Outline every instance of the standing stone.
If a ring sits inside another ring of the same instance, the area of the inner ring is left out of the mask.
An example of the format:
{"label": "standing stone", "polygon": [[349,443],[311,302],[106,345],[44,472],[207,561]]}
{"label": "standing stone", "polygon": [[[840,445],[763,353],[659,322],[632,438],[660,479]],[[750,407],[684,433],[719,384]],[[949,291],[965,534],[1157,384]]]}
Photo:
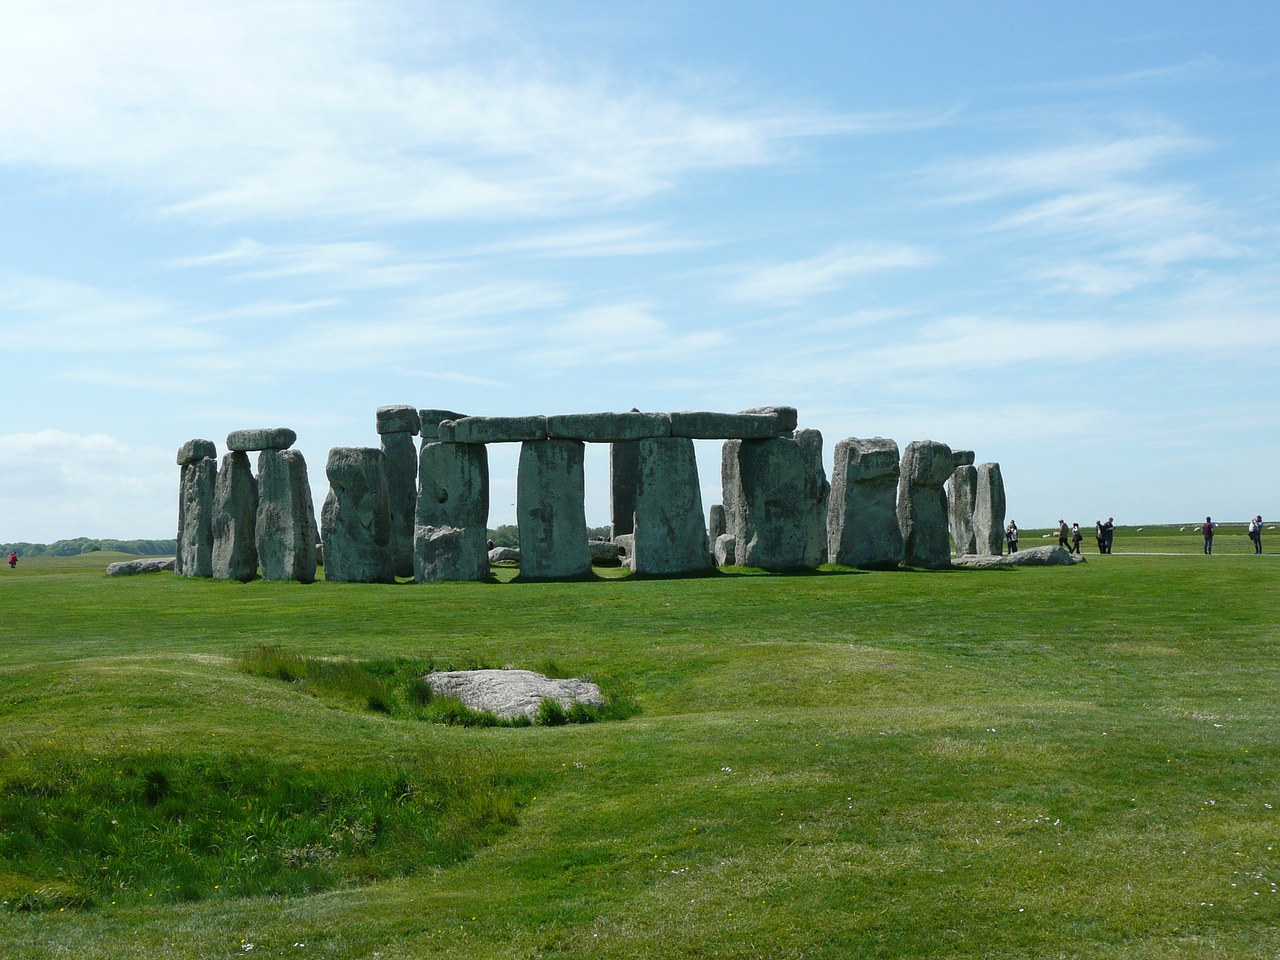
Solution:
{"label": "standing stone", "polygon": [[419,484],[414,535],[414,576],[417,581],[457,580],[484,581],[489,578],[487,527],[489,507],[489,475],[486,445],[435,441],[423,443],[418,470]]}
{"label": "standing stone", "polygon": [[903,542],[896,511],[900,467],[898,446],[893,440],[876,437],[872,439],[851,438],[838,442],[835,446],[827,529],[829,560],[839,564],[867,569],[891,569],[899,566],[903,558]]}
{"label": "standing stone", "polygon": [[801,503],[806,546],[803,566],[817,568],[827,561],[827,519],[830,488],[823,465],[821,432],[813,429],[803,429],[794,431],[794,439],[800,449],[805,467]]}
{"label": "standing stone", "polygon": [[263,577],[268,580],[294,580],[305,583],[314,582],[317,563],[317,526],[305,460],[300,451],[292,449],[265,449],[259,454],[258,469],[259,504],[255,524],[255,539]]}
{"label": "standing stone", "polygon": [[413,439],[421,429],[419,411],[410,405],[380,407],[377,411],[377,428],[384,457],[390,506],[390,539],[389,548],[394,575],[404,577],[413,576],[413,546],[417,492],[418,454]]}
{"label": "standing stone", "polygon": [[1005,490],[999,464],[995,462],[980,464],[976,470],[976,487],[973,517],[973,525],[977,553],[997,556],[1003,554],[1006,504]]}
{"label": "standing stone", "polygon": [[639,458],[639,441],[623,441],[610,444],[611,535],[611,539],[634,532],[634,519]]}
{"label": "standing stone", "polygon": [[331,486],[321,511],[321,533],[324,555],[325,579],[329,581],[372,583],[394,583],[390,551],[391,535],[391,518],[385,455],[379,448],[336,447],[331,449],[326,464],[326,474]]}
{"label": "standing stone", "polygon": [[722,446],[721,479],[722,491],[722,504],[725,522],[725,532],[732,535],[736,529],[736,518],[734,512],[734,504],[739,491],[739,456],[742,440],[732,439],[725,442]]}
{"label": "standing stone", "polygon": [[977,553],[974,527],[974,509],[976,500],[977,480],[977,469],[971,464],[963,464],[955,467],[947,485],[948,514],[950,530],[956,554],[960,556],[971,555]]}
{"label": "standing stone", "polygon": [[897,515],[903,538],[905,565],[930,569],[949,568],[951,555],[945,494],[942,488],[955,468],[952,453],[946,444],[927,440],[908,443],[902,458],[898,492]]}
{"label": "standing stone", "polygon": [[257,577],[258,561],[255,540],[255,524],[258,501],[257,483],[253,475],[248,454],[241,451],[231,451],[224,456],[215,489],[213,520],[213,577],[220,579],[231,579],[247,582]]}
{"label": "standing stone", "polygon": [[640,440],[635,501],[634,561],[633,568],[638,573],[663,574],[689,573],[708,569],[712,565],[707,534],[702,518],[702,504],[693,439],[672,437]]}
{"label": "standing stone", "polygon": [[771,570],[784,570],[804,567],[808,559],[809,536],[807,526],[809,507],[804,501],[807,467],[805,452],[793,438],[743,440],[732,448],[734,461],[728,472],[736,478],[736,489],[726,492],[726,514],[734,517],[735,557],[737,564]]}
{"label": "standing stone", "polygon": [[584,443],[575,440],[557,439],[523,442],[520,453],[517,483],[517,518],[521,556],[521,577],[536,579],[569,578],[589,575],[591,571],[584,506]]}
{"label": "standing stone", "polygon": [[725,509],[722,504],[716,503],[709,508],[708,521],[708,536],[709,548],[713,550],[716,540],[727,532]]}
{"label": "standing stone", "polygon": [[182,446],[177,453],[177,461],[181,468],[175,567],[175,572],[186,577],[211,577],[213,573],[212,561],[213,541],[212,517],[217,473],[216,446],[209,440],[192,440]]}
{"label": "standing stone", "polygon": [[713,550],[713,556],[714,564],[718,567],[735,565],[736,538],[731,534],[722,534],[716,539]]}

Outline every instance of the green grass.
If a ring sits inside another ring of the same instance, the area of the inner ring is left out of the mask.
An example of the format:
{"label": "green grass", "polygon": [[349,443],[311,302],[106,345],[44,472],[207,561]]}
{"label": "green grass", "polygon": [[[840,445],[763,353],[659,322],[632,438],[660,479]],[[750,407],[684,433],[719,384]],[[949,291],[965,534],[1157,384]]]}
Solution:
{"label": "green grass", "polygon": [[[1274,957],[1280,950],[1280,616],[1272,603],[1280,573],[1276,556],[1231,555],[1220,529],[1213,559],[1199,555],[1199,534],[1120,529],[1115,554],[1069,569],[714,577],[671,581],[625,578],[570,584],[313,585],[195,581],[166,575],[104,579],[105,555],[24,562],[0,581],[0,868],[0,956],[197,957],[244,955],[287,957]],[[441,725],[415,713],[408,678],[424,664],[514,666],[608,681],[632,706],[624,717],[601,723],[484,728]],[[311,663],[347,664],[333,685],[240,670],[241,658],[264,645]],[[383,709],[371,708],[362,676],[379,680]]]}

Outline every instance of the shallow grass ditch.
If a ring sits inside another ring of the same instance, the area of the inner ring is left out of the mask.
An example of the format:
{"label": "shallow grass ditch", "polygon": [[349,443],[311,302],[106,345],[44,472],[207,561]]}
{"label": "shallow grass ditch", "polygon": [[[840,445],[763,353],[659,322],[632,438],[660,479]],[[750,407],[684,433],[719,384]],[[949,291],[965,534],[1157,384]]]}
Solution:
{"label": "shallow grass ditch", "polygon": [[[732,574],[686,580],[604,579],[572,584],[223,584],[160,575],[112,581],[100,575],[108,557],[27,562],[0,581],[0,848],[0,955],[16,958],[393,957],[1273,957],[1280,952],[1280,613],[1270,601],[1280,580],[1277,558],[1133,550],[1071,568],[772,576]],[[424,722],[409,681],[422,666],[516,665],[566,675],[614,678],[635,710],[610,722],[543,727],[472,727]],[[314,663],[358,663],[384,685],[378,710],[361,682],[346,694],[237,668],[261,644]],[[162,838],[149,853],[130,845],[141,836]],[[1119,531],[1117,552],[1142,538]]]}

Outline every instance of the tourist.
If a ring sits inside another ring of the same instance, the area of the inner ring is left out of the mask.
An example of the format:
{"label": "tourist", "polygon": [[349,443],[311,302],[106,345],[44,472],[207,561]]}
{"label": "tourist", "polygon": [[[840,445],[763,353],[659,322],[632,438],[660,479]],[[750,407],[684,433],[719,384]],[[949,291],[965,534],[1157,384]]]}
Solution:
{"label": "tourist", "polygon": [[1071,530],[1071,547],[1069,551],[1078,555],[1081,553],[1081,546],[1082,536],[1078,522],[1073,522]]}
{"label": "tourist", "polygon": [[8,563],[11,569],[15,569],[18,561],[18,557],[16,550],[11,552],[8,558]]}
{"label": "tourist", "polygon": [[1262,532],[1262,520],[1261,515],[1257,515],[1250,523],[1249,528],[1249,537],[1253,541],[1255,554],[1262,554],[1261,534]]}
{"label": "tourist", "polygon": [[1060,519],[1058,531],[1058,538],[1059,546],[1069,549],[1069,530],[1067,525],[1064,520]]}
{"label": "tourist", "polygon": [[1206,520],[1202,526],[1202,533],[1204,541],[1204,555],[1212,555],[1212,548],[1215,525],[1209,516],[1206,516]]}
{"label": "tourist", "polygon": [[1114,518],[1110,518],[1102,525],[1102,529],[1105,543],[1105,553],[1109,555],[1113,553],[1114,525]]}
{"label": "tourist", "polygon": [[1006,539],[1010,554],[1015,554],[1018,550],[1018,529],[1015,521],[1011,520],[1007,526],[1005,532]]}
{"label": "tourist", "polygon": [[1099,554],[1104,554],[1106,550],[1105,536],[1101,519],[1095,521],[1095,535]]}

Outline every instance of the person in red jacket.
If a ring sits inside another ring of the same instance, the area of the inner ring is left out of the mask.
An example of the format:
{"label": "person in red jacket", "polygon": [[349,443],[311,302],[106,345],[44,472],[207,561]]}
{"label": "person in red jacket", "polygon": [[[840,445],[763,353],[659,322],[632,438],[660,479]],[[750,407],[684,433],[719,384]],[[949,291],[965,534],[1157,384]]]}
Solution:
{"label": "person in red jacket", "polygon": [[8,562],[11,569],[15,569],[18,561],[18,556],[15,550],[11,552],[8,558]]}

